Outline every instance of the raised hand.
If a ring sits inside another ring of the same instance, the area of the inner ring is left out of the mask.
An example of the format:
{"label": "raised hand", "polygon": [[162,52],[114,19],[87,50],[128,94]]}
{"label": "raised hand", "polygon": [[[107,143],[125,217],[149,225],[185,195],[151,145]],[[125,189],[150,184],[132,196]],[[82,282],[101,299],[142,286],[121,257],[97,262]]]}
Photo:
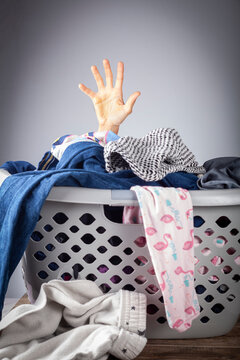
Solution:
{"label": "raised hand", "polygon": [[118,62],[117,71],[117,76],[114,88],[113,85],[113,76],[109,61],[107,59],[103,59],[103,65],[105,70],[106,82],[105,86],[101,76],[96,66],[92,66],[91,70],[96,81],[98,89],[98,92],[94,92],[81,83],[79,84],[79,88],[87,95],[92,99],[96,113],[98,119],[99,125],[98,131],[105,131],[110,130],[117,134],[119,130],[120,125],[132,111],[135,102],[140,93],[139,91],[132,93],[124,105],[122,90],[122,87],[124,75],[124,66],[123,62]]}

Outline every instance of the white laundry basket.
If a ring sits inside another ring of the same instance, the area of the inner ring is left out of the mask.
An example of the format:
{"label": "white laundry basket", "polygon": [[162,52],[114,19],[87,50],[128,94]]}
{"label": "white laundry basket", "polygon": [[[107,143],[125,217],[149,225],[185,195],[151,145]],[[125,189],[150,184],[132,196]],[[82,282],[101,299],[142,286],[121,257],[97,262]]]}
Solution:
{"label": "white laundry basket", "polygon": [[[195,222],[199,224],[195,228],[195,286],[201,308],[201,312],[198,318],[194,320],[191,328],[183,333],[170,329],[166,320],[162,294],[155,276],[149,271],[152,266],[147,246],[136,240],[140,237],[144,237],[144,230],[142,225],[135,225],[123,224],[113,222],[106,217],[106,205],[113,210],[115,206],[138,205],[134,192],[129,190],[104,190],[81,188],[55,187],[51,191],[43,206],[39,220],[30,240],[22,261],[24,278],[28,291],[32,293],[33,299],[37,297],[42,283],[58,278],[63,280],[86,279],[94,281],[105,292],[115,292],[122,288],[145,293],[147,297],[147,338],[196,338],[217,336],[225,334],[230,331],[238,320],[240,305],[240,189],[220,190],[208,190],[190,191],[193,204]],[[218,265],[214,265],[213,257],[218,256]],[[138,260],[143,255],[146,259],[143,263]]]}

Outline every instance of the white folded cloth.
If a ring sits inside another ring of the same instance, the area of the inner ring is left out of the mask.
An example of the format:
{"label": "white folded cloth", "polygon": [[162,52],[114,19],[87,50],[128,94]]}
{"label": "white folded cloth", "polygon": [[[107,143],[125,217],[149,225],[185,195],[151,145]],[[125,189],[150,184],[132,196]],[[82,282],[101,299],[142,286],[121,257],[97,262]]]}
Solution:
{"label": "white folded cloth", "polygon": [[147,341],[145,337],[146,321],[146,295],[121,289],[118,293],[103,294],[94,282],[86,280],[77,280],[66,282],[59,280],[53,280],[43,284],[35,304],[22,305],[14,309],[0,321],[0,359],[5,360],[93,360],[106,360],[110,354],[120,359],[134,359],[143,349]]}

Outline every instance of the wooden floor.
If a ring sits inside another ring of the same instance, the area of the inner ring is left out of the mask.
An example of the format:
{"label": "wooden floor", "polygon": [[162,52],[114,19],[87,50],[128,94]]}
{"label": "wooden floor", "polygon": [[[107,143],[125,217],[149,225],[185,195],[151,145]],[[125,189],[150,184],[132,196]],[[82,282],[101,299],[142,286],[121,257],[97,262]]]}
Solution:
{"label": "wooden floor", "polygon": [[159,340],[148,340],[148,342],[142,353],[135,359],[140,360],[204,360],[240,360],[240,320],[238,322],[230,333],[223,336],[210,338],[196,339]]}
{"label": "wooden floor", "polygon": [[[156,340],[158,339],[149,340],[143,351],[135,360],[240,360],[240,318],[238,322],[231,332],[223,336],[210,338],[196,339],[186,339],[164,340]],[[16,306],[28,303],[28,299],[26,295],[20,299]],[[116,358],[110,355],[109,360],[116,360]]]}

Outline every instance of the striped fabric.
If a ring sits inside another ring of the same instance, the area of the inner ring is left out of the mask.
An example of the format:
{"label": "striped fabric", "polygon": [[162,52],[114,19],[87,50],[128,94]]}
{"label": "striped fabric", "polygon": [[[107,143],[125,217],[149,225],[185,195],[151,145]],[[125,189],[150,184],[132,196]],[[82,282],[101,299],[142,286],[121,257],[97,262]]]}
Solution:
{"label": "striped fabric", "polygon": [[51,153],[49,150],[48,152],[46,152],[41,160],[38,165],[38,170],[48,170],[55,169],[56,165],[57,165],[58,161]]}
{"label": "striped fabric", "polygon": [[111,173],[123,170],[131,169],[134,173],[142,179],[148,181],[158,181],[165,177],[167,174],[180,171],[184,171],[188,173],[201,174],[206,172],[203,166],[199,166],[192,153],[183,142],[179,134],[175,129],[167,128],[160,128],[152,131],[142,138],[134,138],[129,136],[123,137],[115,141],[112,141],[105,145],[104,150],[104,154],[106,170]]}

